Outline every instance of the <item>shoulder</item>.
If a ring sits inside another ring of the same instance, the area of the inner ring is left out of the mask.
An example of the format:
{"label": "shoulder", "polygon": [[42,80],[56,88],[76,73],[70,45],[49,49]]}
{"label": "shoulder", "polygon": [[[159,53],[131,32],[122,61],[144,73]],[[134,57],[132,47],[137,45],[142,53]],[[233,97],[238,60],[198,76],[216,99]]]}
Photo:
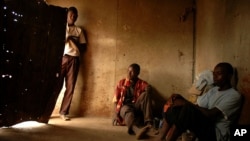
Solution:
{"label": "shoulder", "polygon": [[240,99],[241,98],[241,94],[236,90],[233,88],[230,89],[229,88],[227,94],[231,96],[227,96],[231,98]]}
{"label": "shoulder", "polygon": [[82,32],[82,28],[78,26],[75,25],[68,28],[70,28],[70,32],[71,31],[75,33],[79,33],[78,34]]}
{"label": "shoulder", "polygon": [[123,78],[119,80],[119,82],[123,82],[127,79],[125,78]]}
{"label": "shoulder", "polygon": [[149,85],[148,82],[139,78],[137,82],[138,83],[142,85]]}
{"label": "shoulder", "polygon": [[118,81],[118,85],[123,85],[126,79],[127,78],[123,78]]}
{"label": "shoulder", "polygon": [[219,87],[215,86],[216,87],[213,87],[206,92],[206,94],[203,94],[208,96],[211,95],[212,95],[218,92]]}
{"label": "shoulder", "polygon": [[82,28],[78,26],[74,26],[75,30],[78,30],[76,31],[80,33],[81,31],[82,33]]}
{"label": "shoulder", "polygon": [[78,26],[76,26],[76,30],[81,31],[82,31],[82,28]]}

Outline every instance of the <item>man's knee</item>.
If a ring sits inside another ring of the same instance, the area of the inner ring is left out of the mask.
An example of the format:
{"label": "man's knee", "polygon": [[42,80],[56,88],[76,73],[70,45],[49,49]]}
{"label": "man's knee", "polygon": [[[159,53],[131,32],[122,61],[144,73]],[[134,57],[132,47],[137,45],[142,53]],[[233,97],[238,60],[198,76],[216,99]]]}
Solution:
{"label": "man's knee", "polygon": [[128,114],[133,114],[134,113],[134,109],[127,105],[123,105],[120,111],[120,115],[122,118],[126,118],[124,117]]}

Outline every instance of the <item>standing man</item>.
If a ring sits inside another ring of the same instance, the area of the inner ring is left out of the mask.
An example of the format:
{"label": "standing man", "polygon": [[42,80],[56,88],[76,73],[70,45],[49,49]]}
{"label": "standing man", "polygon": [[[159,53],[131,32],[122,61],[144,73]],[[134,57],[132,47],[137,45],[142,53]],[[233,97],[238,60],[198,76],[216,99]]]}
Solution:
{"label": "standing man", "polygon": [[[125,124],[128,128],[128,134],[135,134],[137,139],[141,139],[145,137],[149,131],[149,129],[152,129],[152,113],[151,104],[149,84],[145,81],[137,77],[140,73],[140,66],[136,63],[132,64],[128,67],[127,76],[126,78],[120,80],[117,85],[115,91],[113,102],[115,103],[115,109],[116,117],[115,122],[117,122],[116,124],[122,125]],[[140,119],[138,123],[138,120],[135,119]],[[139,123],[142,123],[141,126]]]}
{"label": "standing man", "polygon": [[71,103],[77,78],[80,64],[80,58],[79,60],[80,54],[80,49],[81,51],[84,47],[85,49],[86,41],[83,32],[83,30],[79,27],[75,25],[75,23],[78,17],[78,12],[76,8],[74,7],[69,7],[68,9],[67,18],[66,35],[66,39],[64,53],[62,60],[61,70],[59,86],[60,90],[59,92],[60,92],[63,86],[64,78],[65,80],[65,84],[66,90],[65,90],[63,99],[61,104],[60,113],[60,117],[64,120],[70,120],[69,116],[68,116]]}

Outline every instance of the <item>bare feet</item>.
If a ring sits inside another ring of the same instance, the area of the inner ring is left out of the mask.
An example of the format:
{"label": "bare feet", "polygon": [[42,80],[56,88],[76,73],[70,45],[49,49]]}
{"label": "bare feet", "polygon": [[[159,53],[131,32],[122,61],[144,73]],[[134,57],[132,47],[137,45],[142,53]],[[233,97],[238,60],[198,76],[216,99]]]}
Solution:
{"label": "bare feet", "polygon": [[69,121],[70,119],[68,115],[60,115],[61,119],[63,119],[65,121]]}
{"label": "bare feet", "polygon": [[139,132],[136,132],[136,139],[140,140],[141,139],[145,138],[147,136],[147,132],[148,132],[151,126],[149,125],[147,125],[142,128],[137,131]]}

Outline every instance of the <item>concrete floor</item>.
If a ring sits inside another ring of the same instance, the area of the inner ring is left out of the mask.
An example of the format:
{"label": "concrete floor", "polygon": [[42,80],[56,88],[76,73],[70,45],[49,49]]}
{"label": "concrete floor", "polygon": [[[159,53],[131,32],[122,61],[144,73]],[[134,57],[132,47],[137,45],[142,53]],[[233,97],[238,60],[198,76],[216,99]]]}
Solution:
{"label": "concrete floor", "polygon": [[[127,135],[127,128],[124,126],[112,126],[111,119],[107,118],[92,118],[88,117],[78,118],[73,118],[69,121],[64,121],[57,117],[52,117],[48,124],[38,124],[42,126],[37,127],[19,128],[0,128],[0,141],[57,141],[95,141],[137,141],[134,135]],[[141,141],[150,141],[154,139],[154,137],[149,138]]]}

